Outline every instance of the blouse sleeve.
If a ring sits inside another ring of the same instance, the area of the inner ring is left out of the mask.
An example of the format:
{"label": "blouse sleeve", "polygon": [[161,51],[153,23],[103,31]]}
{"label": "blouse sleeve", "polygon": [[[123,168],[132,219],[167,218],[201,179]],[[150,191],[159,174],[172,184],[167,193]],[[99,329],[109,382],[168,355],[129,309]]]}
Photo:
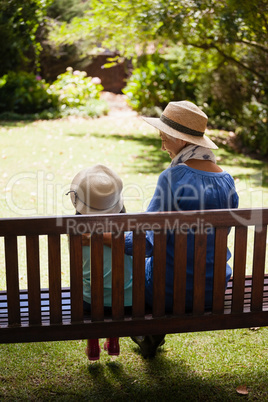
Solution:
{"label": "blouse sleeve", "polygon": [[171,189],[166,173],[168,171],[163,171],[160,175],[158,179],[157,185],[153,196],[148,207],[146,211],[149,212],[159,212],[168,211],[172,209],[171,205],[172,199],[172,193]]}

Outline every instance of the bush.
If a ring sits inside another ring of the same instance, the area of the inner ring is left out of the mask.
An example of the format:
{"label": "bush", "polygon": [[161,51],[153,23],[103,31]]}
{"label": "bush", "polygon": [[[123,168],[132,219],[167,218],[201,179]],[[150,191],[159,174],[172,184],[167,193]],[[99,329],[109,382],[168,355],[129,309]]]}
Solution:
{"label": "bush", "polygon": [[99,99],[100,91],[104,88],[100,84],[100,79],[96,77],[95,78],[87,77],[85,72],[77,71],[73,72],[72,68],[68,68],[66,73],[60,75],[55,82],[51,85],[45,82],[42,78],[31,73],[21,72],[17,73],[11,72],[0,79],[0,119],[16,120],[21,119],[25,120],[30,119],[47,119],[63,117],[70,115],[77,115],[83,117],[98,117],[108,112],[108,107],[106,102]]}
{"label": "bush", "polygon": [[156,53],[152,55],[145,55],[140,58],[137,63],[137,67],[133,71],[131,77],[128,79],[126,87],[121,91],[128,96],[128,102],[133,109],[140,112],[145,115],[158,116],[170,100],[190,99],[194,97],[194,92],[193,85],[188,82],[183,82],[180,78],[181,71],[180,67],[167,60],[162,56]]}
{"label": "bush", "polygon": [[253,100],[253,101],[244,105],[241,117],[235,132],[236,132],[238,138],[241,140],[242,144],[249,148],[251,150],[260,154],[264,156],[268,156],[268,139],[267,135],[268,113],[268,106]]}
{"label": "bush", "polygon": [[24,114],[31,113],[38,113],[46,109],[57,109],[58,105],[58,96],[48,92],[49,85],[40,76],[36,76],[32,73],[22,72],[16,73],[11,71],[0,79],[0,112],[12,112]]}
{"label": "bush", "polygon": [[73,115],[77,115],[85,117],[89,116],[93,117],[102,115],[108,112],[107,102],[100,100],[100,93],[103,89],[100,79],[97,77],[87,77],[86,72],[77,70],[75,71],[70,67],[68,67],[65,73],[58,76],[56,82],[55,80],[48,90],[50,94],[53,94],[59,96],[60,108],[60,112],[62,116]]}
{"label": "bush", "polygon": [[56,81],[50,86],[49,91],[51,93],[57,94],[59,97],[60,103],[65,105],[69,107],[76,107],[79,105],[86,105],[90,99],[99,99],[100,92],[103,90],[100,79],[97,77],[92,78],[90,77],[86,77],[86,72],[77,70],[75,71],[70,67],[68,67],[66,72],[58,76]]}

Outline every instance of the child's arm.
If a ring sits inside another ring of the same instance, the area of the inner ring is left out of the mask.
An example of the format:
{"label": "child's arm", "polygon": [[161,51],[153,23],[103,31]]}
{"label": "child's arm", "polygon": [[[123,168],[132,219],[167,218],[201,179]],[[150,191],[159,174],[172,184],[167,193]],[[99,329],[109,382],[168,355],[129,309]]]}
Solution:
{"label": "child's arm", "polygon": [[90,233],[86,233],[82,235],[82,246],[90,246],[90,239],[91,235]]}

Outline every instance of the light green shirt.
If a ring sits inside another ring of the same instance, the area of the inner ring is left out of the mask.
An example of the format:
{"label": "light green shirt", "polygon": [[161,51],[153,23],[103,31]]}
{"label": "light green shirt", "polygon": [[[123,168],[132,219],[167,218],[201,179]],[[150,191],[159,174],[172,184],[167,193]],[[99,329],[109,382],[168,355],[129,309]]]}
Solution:
{"label": "light green shirt", "polygon": [[[104,306],[111,307],[112,305],[112,252],[110,247],[104,246],[103,251],[103,275],[104,297]],[[91,304],[91,295],[90,272],[90,246],[83,246],[83,298],[87,303]],[[132,306],[132,257],[124,254],[124,306]]]}

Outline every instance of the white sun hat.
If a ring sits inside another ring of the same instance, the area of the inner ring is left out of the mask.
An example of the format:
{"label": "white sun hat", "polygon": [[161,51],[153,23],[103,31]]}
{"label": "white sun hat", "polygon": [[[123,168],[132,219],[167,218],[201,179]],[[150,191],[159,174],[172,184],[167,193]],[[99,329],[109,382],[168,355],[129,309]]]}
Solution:
{"label": "white sun hat", "polygon": [[71,184],[69,194],[70,192],[71,200],[77,212],[81,214],[92,214],[119,213],[123,207],[123,199],[122,194],[123,184],[121,178],[112,170],[104,165],[98,164],[82,170],[75,176]]}

